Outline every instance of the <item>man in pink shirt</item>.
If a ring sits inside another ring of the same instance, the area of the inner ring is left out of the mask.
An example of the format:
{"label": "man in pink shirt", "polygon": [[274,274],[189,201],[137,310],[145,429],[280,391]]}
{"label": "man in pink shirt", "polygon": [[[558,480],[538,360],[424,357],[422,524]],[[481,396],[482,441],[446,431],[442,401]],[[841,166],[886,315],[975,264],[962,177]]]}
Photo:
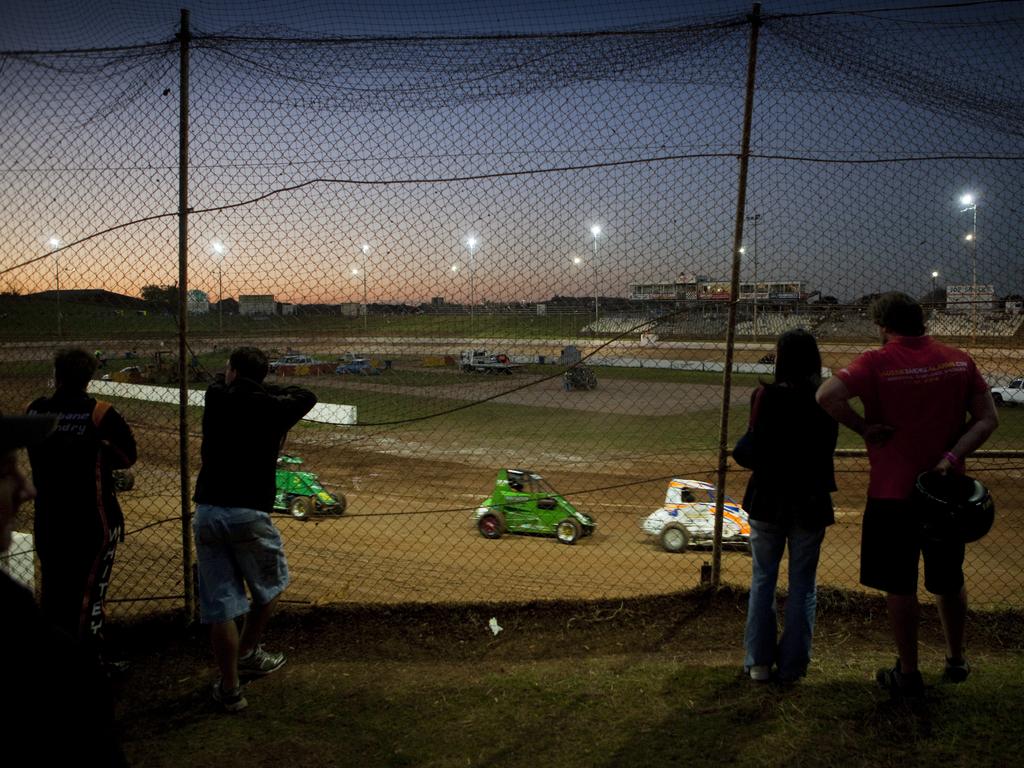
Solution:
{"label": "man in pink shirt", "polygon": [[[935,542],[922,539],[918,512],[909,501],[917,475],[923,472],[964,472],[964,458],[979,448],[998,426],[997,412],[988,387],[968,353],[936,342],[925,334],[923,310],[917,302],[903,293],[886,293],[870,305],[870,317],[880,328],[883,347],[865,352],[822,384],[816,396],[820,405],[841,423],[864,437],[870,460],[870,479],[862,533],[860,583],[886,592],[889,619],[899,655],[894,668],[879,670],[876,680],[895,697],[923,696],[923,682],[918,667],[918,561],[923,558],[926,590],[936,595],[946,643],[947,660],[943,678],[950,682],[963,682],[971,670],[963,654],[967,598],[963,574],[964,544],[957,542]],[[863,416],[852,409],[849,402],[854,397],[861,399]]]}

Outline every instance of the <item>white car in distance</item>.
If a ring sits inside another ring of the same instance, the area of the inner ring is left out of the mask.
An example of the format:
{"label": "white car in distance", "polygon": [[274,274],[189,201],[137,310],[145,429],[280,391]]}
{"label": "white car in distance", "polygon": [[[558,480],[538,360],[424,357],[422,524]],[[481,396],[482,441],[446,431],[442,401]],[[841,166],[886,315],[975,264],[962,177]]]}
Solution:
{"label": "white car in distance", "polygon": [[991,388],[992,397],[997,406],[1004,405],[1024,405],[1024,378],[1017,378],[1012,380],[1006,386],[995,386]]}

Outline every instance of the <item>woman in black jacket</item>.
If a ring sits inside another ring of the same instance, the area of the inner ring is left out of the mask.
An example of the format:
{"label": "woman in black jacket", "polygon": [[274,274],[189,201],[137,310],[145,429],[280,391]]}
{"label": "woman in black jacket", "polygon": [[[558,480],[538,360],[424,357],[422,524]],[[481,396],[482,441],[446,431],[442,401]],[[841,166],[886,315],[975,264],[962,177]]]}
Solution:
{"label": "woman in black jacket", "polygon": [[[749,431],[733,453],[738,463],[753,470],[742,502],[751,522],[752,578],[745,635],[745,670],[756,681],[770,681],[774,664],[778,680],[793,681],[805,675],[810,658],[816,607],[816,570],[826,527],[835,521],[830,493],[836,490],[833,463],[838,428],[836,422],[816,404],[815,393],[821,379],[821,357],[814,337],[802,328],[784,333],[777,342],[774,382],[760,386],[754,393]],[[782,635],[777,641],[776,587],[781,557],[789,547],[789,587]]]}

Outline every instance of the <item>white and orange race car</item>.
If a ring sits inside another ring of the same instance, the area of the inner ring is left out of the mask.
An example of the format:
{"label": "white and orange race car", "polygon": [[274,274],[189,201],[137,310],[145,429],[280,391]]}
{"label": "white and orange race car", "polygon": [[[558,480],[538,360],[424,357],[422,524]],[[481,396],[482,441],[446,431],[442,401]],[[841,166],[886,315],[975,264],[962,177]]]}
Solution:
{"label": "white and orange race car", "polygon": [[[674,478],[669,482],[664,505],[646,518],[642,525],[643,530],[650,535],[658,537],[664,549],[670,552],[681,552],[692,546],[709,546],[713,543],[716,496],[716,489],[714,485],[702,481]],[[722,537],[723,545],[749,547],[750,527],[747,513],[739,503],[727,496],[724,500],[724,511]]]}

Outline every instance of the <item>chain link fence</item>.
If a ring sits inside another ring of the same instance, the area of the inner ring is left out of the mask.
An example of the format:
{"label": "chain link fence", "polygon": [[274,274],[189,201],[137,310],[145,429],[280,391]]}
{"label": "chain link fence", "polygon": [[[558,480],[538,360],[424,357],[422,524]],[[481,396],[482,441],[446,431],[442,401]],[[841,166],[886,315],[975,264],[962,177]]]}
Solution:
{"label": "chain link fence", "polygon": [[[971,350],[988,382],[1022,404],[1022,204],[1019,179],[1024,150],[1019,51],[1024,38],[1020,4],[865,12],[744,15],[585,33],[339,37],[201,33],[202,18],[162,42],[117,48],[0,53],[0,342],[1,410],[16,411],[50,387],[53,351],[71,345],[94,351],[103,362],[94,391],[126,415],[141,446],[132,489],[121,494],[129,535],[120,547],[110,597],[117,615],[182,608],[192,587],[183,483],[198,471],[202,390],[236,345],[260,345],[278,362],[271,379],[308,386],[327,407],[292,431],[284,451],[304,463],[282,465],[281,488],[315,478],[346,504],[343,514],[302,501],[317,491],[289,486],[278,517],[294,577],[287,599],[313,603],[619,598],[693,587],[713,560],[722,582],[747,584],[751,562],[743,549],[667,551],[641,524],[664,503],[673,479],[718,484],[724,401],[730,447],[746,427],[750,392],[770,371],[775,338],[789,328],[806,327],[820,339],[825,366],[835,370],[878,341],[865,309],[875,293],[901,289],[925,303],[932,335]],[[969,550],[967,568],[974,606],[1020,608],[1024,585],[1022,409],[1005,407],[1000,429],[971,467],[998,499],[997,525]],[[841,432],[836,524],[827,534],[819,573],[822,586],[857,589],[860,525],[868,471],[858,437]],[[570,547],[558,543],[552,510],[526,505],[515,524],[528,535],[482,536],[475,513],[505,470],[523,470],[526,486],[595,518],[596,530]],[[737,203],[745,104],[752,106],[745,192]],[[728,461],[724,493],[739,499],[747,475]]]}

